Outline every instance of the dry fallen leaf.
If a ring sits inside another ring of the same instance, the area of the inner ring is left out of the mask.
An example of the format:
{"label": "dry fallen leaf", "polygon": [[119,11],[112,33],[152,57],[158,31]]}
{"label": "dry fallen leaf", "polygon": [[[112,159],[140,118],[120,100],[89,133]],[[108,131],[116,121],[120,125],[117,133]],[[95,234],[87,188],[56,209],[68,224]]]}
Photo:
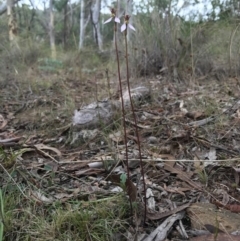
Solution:
{"label": "dry fallen leaf", "polygon": [[[137,195],[137,189],[136,187],[131,180],[127,179],[126,180],[126,191],[128,195],[132,202],[136,201]],[[121,181],[120,176],[122,175],[111,174],[113,175],[111,175],[106,179],[109,181],[110,181],[119,186],[121,186]]]}
{"label": "dry fallen leaf", "polygon": [[33,146],[38,150],[42,151],[43,150],[50,150],[54,152],[59,156],[61,156],[61,152],[56,148],[50,147],[46,145],[42,144],[37,144]]}
{"label": "dry fallen leaf", "polygon": [[167,163],[165,163],[164,168],[167,171],[173,174],[177,174],[177,177],[183,181],[187,182],[188,184],[194,188],[196,188],[198,190],[202,190],[202,186],[197,183],[191,180],[190,178],[192,174],[192,173],[185,172],[181,170],[174,167],[173,167]]}
{"label": "dry fallen leaf", "polygon": [[154,197],[154,195],[151,188],[147,188],[146,193],[147,203],[147,207],[151,210],[155,210],[155,205],[156,205]]}
{"label": "dry fallen leaf", "polygon": [[29,193],[29,196],[34,200],[37,202],[42,203],[52,203],[54,201],[53,198],[50,197],[50,198],[47,197],[43,194],[38,191],[34,191],[32,189]]}
{"label": "dry fallen leaf", "polygon": [[204,113],[200,111],[195,111],[193,112],[188,112],[184,115],[187,117],[191,119],[198,120],[205,117]]}
{"label": "dry fallen leaf", "polygon": [[193,204],[187,208],[187,214],[190,219],[192,228],[198,230],[207,229],[207,227],[211,226],[226,232],[230,233],[240,229],[240,222],[239,215],[235,213],[233,213],[228,210],[218,210],[214,204],[208,203],[195,203]]}
{"label": "dry fallen leaf", "polygon": [[117,132],[109,134],[109,138],[113,141],[117,143],[124,141],[123,140],[123,136],[121,131],[117,131]]}
{"label": "dry fallen leaf", "polygon": [[102,173],[106,170],[105,169],[95,168],[87,168],[89,169],[84,169],[76,171],[75,174],[75,175],[79,177],[80,176],[85,176],[96,175],[100,173]]}
{"label": "dry fallen leaf", "polygon": [[147,218],[151,220],[156,220],[164,218],[177,213],[185,209],[190,206],[190,203],[187,203],[172,210],[164,212],[155,212],[153,213],[147,212]]}
{"label": "dry fallen leaf", "polygon": [[219,233],[217,234],[213,234],[203,235],[196,237],[191,238],[190,241],[238,241],[240,240],[240,236],[238,235],[239,236],[228,234],[223,233]]}

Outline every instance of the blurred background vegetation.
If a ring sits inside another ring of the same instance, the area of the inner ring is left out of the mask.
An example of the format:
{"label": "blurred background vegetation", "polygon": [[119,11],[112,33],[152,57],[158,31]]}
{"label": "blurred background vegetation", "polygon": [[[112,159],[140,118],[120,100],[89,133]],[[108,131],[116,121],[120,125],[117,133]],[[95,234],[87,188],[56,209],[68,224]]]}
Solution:
{"label": "blurred background vegetation", "polygon": [[[173,0],[129,1],[130,0],[116,2],[96,0],[83,0],[71,2],[67,0],[52,0],[40,2],[11,0],[12,5],[8,6],[7,2],[2,2],[0,9],[0,24],[1,30],[0,43],[0,51],[1,57],[0,61],[1,81],[12,78],[8,75],[15,75],[23,70],[31,73],[39,70],[49,72],[64,68],[65,72],[76,76],[83,72],[90,72],[100,68],[114,68],[113,31],[112,23],[102,24],[111,16],[108,7],[116,7],[121,21],[124,13],[130,14],[132,23],[137,30],[129,35],[129,41],[132,76],[165,75],[176,81],[194,80],[198,78],[214,78],[221,80],[227,77],[239,78],[240,69],[239,64],[239,42],[240,38],[239,19],[240,10],[239,1],[234,0],[224,1],[191,1],[187,0],[177,1]],[[5,5],[12,11],[9,12],[2,9]],[[120,54],[122,40],[119,32]]]}

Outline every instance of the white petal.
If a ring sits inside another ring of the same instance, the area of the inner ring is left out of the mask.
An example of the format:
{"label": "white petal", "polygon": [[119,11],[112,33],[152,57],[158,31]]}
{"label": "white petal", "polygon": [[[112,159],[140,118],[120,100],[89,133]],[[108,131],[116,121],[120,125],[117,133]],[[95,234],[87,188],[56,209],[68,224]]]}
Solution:
{"label": "white petal", "polygon": [[115,22],[120,23],[120,19],[116,17],[115,18]]}
{"label": "white petal", "polygon": [[126,24],[123,24],[121,27],[121,32],[125,31],[126,29]]}
{"label": "white petal", "polygon": [[111,20],[112,22],[112,17],[110,18],[103,23],[104,24],[109,23]]}
{"label": "white petal", "polygon": [[135,31],[137,30],[130,24],[128,24],[129,28]]}

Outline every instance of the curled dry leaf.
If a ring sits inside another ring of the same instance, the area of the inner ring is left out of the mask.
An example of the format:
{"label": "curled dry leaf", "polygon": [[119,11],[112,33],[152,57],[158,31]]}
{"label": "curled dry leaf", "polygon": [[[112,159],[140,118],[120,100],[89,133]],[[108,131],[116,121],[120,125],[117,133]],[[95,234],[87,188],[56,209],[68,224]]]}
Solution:
{"label": "curled dry leaf", "polygon": [[196,111],[192,112],[188,112],[184,115],[187,117],[191,119],[197,120],[201,119],[205,117],[204,113],[200,111]]}
{"label": "curled dry leaf", "polygon": [[124,141],[123,140],[123,136],[121,131],[117,131],[117,132],[109,134],[109,138],[113,141],[117,143],[120,142]]}
{"label": "curled dry leaf", "polygon": [[238,204],[229,204],[228,206],[227,204],[227,209],[231,211],[231,212],[240,213],[240,205]]}
{"label": "curled dry leaf", "polygon": [[225,204],[216,200],[213,200],[213,202],[216,206],[221,207],[230,211],[234,213],[240,213],[240,205],[238,204]]}
{"label": "curled dry leaf", "polygon": [[41,151],[42,150],[50,150],[54,152],[59,156],[61,156],[61,152],[56,148],[50,147],[46,145],[42,144],[37,144],[33,146],[36,148],[36,149]]}
{"label": "curled dry leaf", "polygon": [[[125,182],[126,187],[126,191],[129,197],[132,202],[136,201],[137,195],[137,189],[136,187],[131,180],[127,179],[126,180],[126,184]],[[113,175],[110,175],[107,179],[107,181],[110,181],[119,186],[121,186],[121,178],[120,176],[122,175],[111,174]]]}
{"label": "curled dry leaf", "polygon": [[239,179],[240,168],[237,168],[233,167],[234,172],[233,175],[234,173],[235,182],[236,186],[239,186],[239,181],[240,177]]}

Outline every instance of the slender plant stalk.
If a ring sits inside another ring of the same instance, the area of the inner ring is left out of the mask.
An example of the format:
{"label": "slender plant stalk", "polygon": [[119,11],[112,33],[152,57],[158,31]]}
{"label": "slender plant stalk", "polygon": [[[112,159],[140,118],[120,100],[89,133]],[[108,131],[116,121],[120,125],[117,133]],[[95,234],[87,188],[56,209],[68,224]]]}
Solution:
{"label": "slender plant stalk", "polygon": [[3,241],[4,223],[4,205],[3,200],[2,191],[0,188],[0,241]]}
{"label": "slender plant stalk", "polygon": [[112,95],[111,91],[110,82],[108,71],[108,69],[106,69],[105,72],[107,81],[108,95],[110,100],[112,100]]}
{"label": "slender plant stalk", "polygon": [[97,78],[95,73],[95,79],[94,79],[96,86],[95,84],[96,88],[95,90],[96,90],[95,94],[95,98],[97,103],[97,107],[99,103],[98,95],[99,93],[98,83]]}
{"label": "slender plant stalk", "polygon": [[[114,31],[115,47],[117,62],[118,74],[119,84],[120,92],[121,102],[122,112],[123,122],[124,134],[125,150],[126,154],[126,158],[127,174],[128,180],[130,180],[129,163],[128,158],[128,154],[127,137],[126,127],[125,112],[124,103],[122,87],[121,77],[120,70],[120,64],[118,51],[117,38],[117,24],[118,23],[114,22]],[[133,212],[132,203],[131,198],[129,198],[131,211],[131,215]]]}
{"label": "slender plant stalk", "polygon": [[128,52],[127,34],[127,26],[126,29],[124,33],[125,39],[125,46],[126,62],[127,80],[127,84],[129,96],[130,101],[131,105],[131,108],[134,120],[135,130],[137,138],[137,142],[139,154],[140,164],[141,169],[141,173],[143,180],[144,198],[144,224],[146,220],[146,210],[147,212],[146,203],[146,189],[144,173],[142,157],[141,152],[141,147],[139,133],[137,124],[137,120],[136,115],[134,110],[134,106],[131,94],[130,84],[129,77],[129,69]]}

